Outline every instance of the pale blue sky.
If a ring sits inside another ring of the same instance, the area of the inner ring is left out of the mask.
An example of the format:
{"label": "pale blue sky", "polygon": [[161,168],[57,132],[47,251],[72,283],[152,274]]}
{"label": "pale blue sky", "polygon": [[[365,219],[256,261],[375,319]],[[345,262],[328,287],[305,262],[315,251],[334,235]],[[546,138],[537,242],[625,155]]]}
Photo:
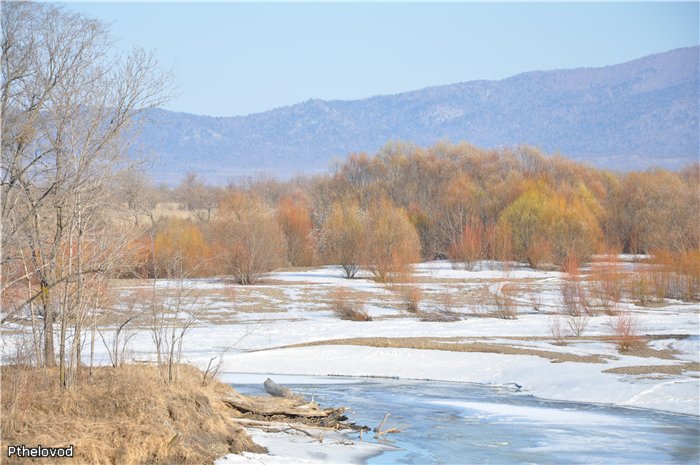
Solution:
{"label": "pale blue sky", "polygon": [[694,45],[699,43],[699,3],[464,3],[423,4],[413,3],[301,3],[70,3],[67,7],[110,23],[119,48],[136,44],[156,52],[163,66],[174,68],[180,94],[165,107],[173,110],[218,116],[249,114],[314,98],[331,99],[354,99],[476,79],[501,79],[523,71],[608,65],[675,48]]}

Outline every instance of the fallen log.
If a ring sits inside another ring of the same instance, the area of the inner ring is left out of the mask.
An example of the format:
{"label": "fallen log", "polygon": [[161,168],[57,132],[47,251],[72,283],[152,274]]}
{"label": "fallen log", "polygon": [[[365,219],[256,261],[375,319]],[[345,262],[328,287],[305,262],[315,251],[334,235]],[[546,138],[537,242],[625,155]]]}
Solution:
{"label": "fallen log", "polygon": [[241,395],[237,393],[234,395],[228,395],[222,399],[227,405],[242,413],[249,413],[255,415],[268,417],[275,416],[284,416],[296,418],[320,418],[332,416],[336,417],[340,417],[346,408],[331,409],[321,409],[316,402],[307,402],[302,399],[293,398],[267,397],[250,397]]}
{"label": "fallen log", "polygon": [[230,407],[239,419],[243,421],[259,421],[267,424],[283,422],[291,422],[308,427],[326,428],[335,430],[342,429],[349,429],[362,432],[371,430],[370,428],[347,421],[348,417],[343,414],[348,409],[344,407],[323,409],[314,401],[309,402],[301,396],[293,393],[288,388],[278,385],[268,378],[264,384],[267,391],[272,390],[277,393],[288,393],[285,397],[246,396],[234,391],[221,400]]}

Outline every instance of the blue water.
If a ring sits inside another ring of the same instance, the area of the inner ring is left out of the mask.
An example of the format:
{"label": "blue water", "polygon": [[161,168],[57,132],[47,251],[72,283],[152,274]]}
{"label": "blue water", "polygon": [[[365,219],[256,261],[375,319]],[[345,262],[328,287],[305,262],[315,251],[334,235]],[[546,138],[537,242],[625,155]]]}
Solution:
{"label": "blue water", "polygon": [[[349,420],[374,428],[381,422],[386,412],[391,414],[384,427],[407,427],[401,433],[383,436],[379,441],[392,445],[394,449],[368,460],[370,464],[579,464],[700,464],[700,418],[640,409],[623,408],[577,403],[544,401],[516,393],[509,389],[457,383],[397,380],[345,378],[298,378],[287,381],[279,377],[279,382],[325,406],[350,406]],[[252,394],[264,393],[261,383],[245,384],[235,382],[235,375],[231,375],[232,385],[241,392]],[[372,433],[364,433],[363,441],[375,441]],[[467,406],[447,405],[438,402],[459,402]]]}

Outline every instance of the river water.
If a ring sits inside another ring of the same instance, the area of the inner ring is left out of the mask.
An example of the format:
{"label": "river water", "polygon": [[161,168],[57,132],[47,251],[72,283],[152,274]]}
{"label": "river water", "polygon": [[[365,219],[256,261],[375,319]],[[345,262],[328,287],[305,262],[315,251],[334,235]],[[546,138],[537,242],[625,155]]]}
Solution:
{"label": "river water", "polygon": [[[496,387],[444,382],[334,377],[308,377],[270,376],[276,381],[326,406],[350,406],[349,420],[375,428],[389,412],[384,429],[391,427],[405,428],[401,433],[382,436],[378,441],[390,444],[394,448],[368,460],[368,464],[577,464],[660,464],[665,463],[700,464],[700,418],[648,410],[540,400],[517,392],[517,387]],[[262,382],[268,375],[227,374],[224,379],[242,393],[263,394]],[[371,433],[364,433],[363,440],[376,441]]]}

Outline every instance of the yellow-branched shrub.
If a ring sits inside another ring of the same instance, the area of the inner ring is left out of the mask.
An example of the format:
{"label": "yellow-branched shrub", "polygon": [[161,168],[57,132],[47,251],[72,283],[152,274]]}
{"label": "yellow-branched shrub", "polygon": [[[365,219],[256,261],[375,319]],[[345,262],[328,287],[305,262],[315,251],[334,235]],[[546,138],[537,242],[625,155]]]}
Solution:
{"label": "yellow-branched shrub", "polygon": [[385,282],[392,279],[392,275],[405,272],[408,266],[420,260],[420,243],[418,235],[405,210],[394,206],[389,202],[385,200],[372,205],[368,210],[365,225],[366,237],[363,253],[363,260],[379,282]]}

